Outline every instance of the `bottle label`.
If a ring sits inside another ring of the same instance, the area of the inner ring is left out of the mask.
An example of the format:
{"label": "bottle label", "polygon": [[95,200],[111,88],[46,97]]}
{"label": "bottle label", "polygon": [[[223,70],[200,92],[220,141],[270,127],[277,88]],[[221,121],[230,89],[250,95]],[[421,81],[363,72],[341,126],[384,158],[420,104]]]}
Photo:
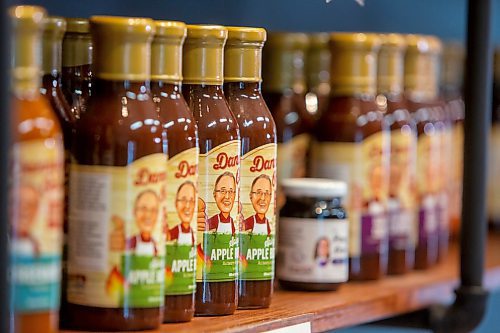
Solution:
{"label": "bottle label", "polygon": [[166,202],[166,187],[167,183],[166,168],[167,162],[165,154],[157,153],[139,159],[124,167],[85,165],[71,164],[70,178],[68,293],[68,302],[76,304],[96,307],[115,308],[149,308],[161,306],[164,300],[165,254]]}
{"label": "bottle label", "polygon": [[390,132],[379,132],[369,136],[359,143],[345,142],[317,142],[312,145],[312,155],[311,172],[314,177],[326,178],[344,181],[348,184],[348,193],[345,205],[350,222],[349,243],[349,252],[351,257],[357,257],[361,255],[387,251],[388,227],[386,210],[388,195],[390,145]]}
{"label": "bottle label", "polygon": [[46,139],[19,143],[14,146],[12,162],[11,213],[12,219],[10,245],[12,274],[11,295],[13,309],[18,313],[43,312],[58,309],[60,295],[62,232],[64,196],[63,190],[64,182],[64,149],[60,140],[54,139]]}
{"label": "bottle label", "polygon": [[272,280],[274,276],[275,234],[276,219],[275,215],[276,171],[276,144],[272,143],[261,146],[245,154],[241,160],[241,198],[243,218],[240,236],[240,280]]}
{"label": "bottle label", "polygon": [[415,248],[417,231],[416,216],[416,160],[417,138],[416,133],[410,126],[406,125],[399,129],[391,131],[390,181],[389,186],[388,211],[389,231],[389,245],[391,249],[400,250],[405,250],[409,248]]}
{"label": "bottle label", "polygon": [[429,127],[429,130],[424,134],[419,136],[417,148],[417,185],[419,197],[419,229],[418,244],[425,244],[436,241],[439,229],[440,183],[440,152],[440,138],[433,127]]}
{"label": "bottle label", "polygon": [[491,220],[494,221],[500,222],[500,182],[498,178],[500,174],[500,124],[494,124],[491,129],[490,137],[489,150],[489,163],[488,168],[489,172],[488,181],[488,215]]}
{"label": "bottle label", "polygon": [[291,140],[277,145],[277,164],[280,168],[278,174],[278,182],[280,182],[284,179],[293,178],[301,178],[306,176],[306,157],[310,142],[310,135],[305,133],[293,137]]}
{"label": "bottle label", "polygon": [[240,159],[240,140],[232,140],[218,146],[204,154],[200,154],[199,161],[199,190],[198,209],[197,268],[196,273],[198,282],[204,281],[211,282],[233,281],[237,280],[238,270],[239,244],[239,227],[241,220],[241,205],[239,201]]}
{"label": "bottle label", "polygon": [[348,248],[349,232],[348,221],[344,219],[325,219],[321,220],[284,217],[282,215],[280,222],[277,270],[278,277],[283,280],[296,282],[325,283],[339,283],[346,282],[348,278]]}
{"label": "bottle label", "polygon": [[168,183],[167,192],[167,219],[168,227],[166,247],[166,262],[165,295],[182,295],[191,294],[196,291],[195,275],[196,265],[196,241],[198,189],[197,191],[199,148],[191,148],[169,158],[167,172]]}

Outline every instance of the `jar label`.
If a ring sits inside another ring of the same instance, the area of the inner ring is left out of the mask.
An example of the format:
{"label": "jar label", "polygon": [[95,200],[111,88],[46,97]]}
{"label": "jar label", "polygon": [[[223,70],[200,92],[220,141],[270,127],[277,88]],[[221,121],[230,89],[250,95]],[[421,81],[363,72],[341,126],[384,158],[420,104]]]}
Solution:
{"label": "jar label", "polygon": [[76,304],[98,307],[115,308],[149,308],[161,306],[164,300],[165,254],[166,201],[166,187],[167,183],[166,168],[167,162],[165,154],[157,153],[139,159],[124,167],[71,164],[70,177],[68,292],[68,302]]}
{"label": "jar label", "polygon": [[348,221],[344,219],[309,219],[285,217],[281,216],[280,221],[277,269],[279,279],[296,282],[325,283],[339,283],[346,282],[348,278],[348,248],[349,232]]}
{"label": "jar label", "polygon": [[196,265],[196,246],[197,210],[198,194],[197,189],[199,148],[190,148],[168,159],[167,176],[168,181],[167,192],[167,221],[168,227],[166,247],[166,262],[165,295],[182,295],[191,294],[196,291],[195,275]]}
{"label": "jar label", "polygon": [[310,142],[310,135],[305,133],[293,137],[289,141],[277,144],[277,164],[279,167],[278,178],[278,182],[280,182],[284,179],[293,178],[301,178],[306,176],[306,157]]}
{"label": "jar label", "polygon": [[500,174],[500,124],[496,124],[491,127],[489,150],[489,163],[488,168],[489,172],[488,181],[488,215],[491,220],[496,221],[500,221],[500,182],[498,178]]}
{"label": "jar label", "polygon": [[416,202],[416,160],[417,138],[416,133],[410,126],[406,125],[399,129],[391,131],[390,179],[389,187],[388,210],[389,232],[389,245],[391,249],[402,250],[415,247],[417,234],[416,211],[417,207]]}
{"label": "jar label", "polygon": [[440,138],[433,126],[429,128],[425,135],[420,135],[418,139],[417,152],[417,185],[419,197],[419,223],[418,244],[425,244],[436,241],[439,230],[440,206],[441,197],[440,188],[441,179],[440,179],[440,156],[441,152],[440,145]]}
{"label": "jar label", "polygon": [[64,181],[64,150],[61,140],[52,139],[36,140],[16,144],[13,149],[12,165],[11,206],[12,221],[10,244],[12,277],[11,294],[13,309],[19,313],[57,310],[59,306],[60,295],[62,231],[64,195],[63,191]]}
{"label": "jar label", "polygon": [[199,176],[198,225],[197,268],[196,272],[197,282],[206,281],[210,282],[235,281],[238,274],[239,238],[239,230],[241,209],[239,199],[240,157],[240,140],[231,140],[214,148],[205,154],[200,154],[199,163]]}
{"label": "jar label", "polygon": [[345,142],[315,142],[312,146],[312,155],[311,172],[314,177],[326,178],[344,181],[348,184],[348,192],[345,206],[350,221],[349,226],[349,252],[351,257],[357,257],[363,254],[387,251],[388,227],[386,210],[388,195],[390,144],[390,132],[378,132],[366,138],[361,143]]}
{"label": "jar label", "polygon": [[241,160],[241,197],[243,220],[240,236],[240,280],[272,280],[274,276],[275,234],[276,219],[275,215],[276,171],[275,167],[276,159],[276,144],[272,143],[261,146],[245,154]]}

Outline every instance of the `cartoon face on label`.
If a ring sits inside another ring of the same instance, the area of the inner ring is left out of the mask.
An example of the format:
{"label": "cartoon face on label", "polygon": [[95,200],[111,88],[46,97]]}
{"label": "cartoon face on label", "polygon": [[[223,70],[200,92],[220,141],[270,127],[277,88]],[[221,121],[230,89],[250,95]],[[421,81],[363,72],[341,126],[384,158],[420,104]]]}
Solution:
{"label": "cartoon face on label", "polygon": [[253,207],[256,213],[260,218],[264,218],[270,206],[272,193],[273,189],[272,182],[269,176],[265,175],[261,175],[254,179],[251,187],[250,198]]}
{"label": "cartoon face on label", "polygon": [[186,181],[179,187],[176,195],[176,199],[175,203],[178,216],[182,224],[188,227],[192,219],[194,214],[196,194],[196,189],[194,183],[190,181]]}
{"label": "cartoon face on label", "polygon": [[217,206],[220,211],[225,217],[229,216],[234,204],[236,191],[236,180],[234,175],[230,172],[223,172],[217,179],[215,183],[214,190],[214,198]]}

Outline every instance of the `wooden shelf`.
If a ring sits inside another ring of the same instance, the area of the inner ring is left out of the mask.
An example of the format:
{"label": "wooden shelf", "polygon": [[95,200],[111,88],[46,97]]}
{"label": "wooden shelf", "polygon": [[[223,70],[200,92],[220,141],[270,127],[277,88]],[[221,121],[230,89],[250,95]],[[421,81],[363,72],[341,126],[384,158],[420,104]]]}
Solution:
{"label": "wooden shelf", "polygon": [[[158,332],[194,333],[203,332],[223,332],[227,333],[260,332],[302,324],[306,327],[310,326],[312,332],[318,332],[365,323],[425,308],[433,304],[453,301],[453,289],[458,285],[458,247],[453,244],[447,257],[441,264],[427,271],[416,272],[400,277],[389,277],[379,281],[345,284],[338,292],[295,292],[279,290],[275,293],[271,307],[263,310],[242,310],[231,316],[195,318],[192,322],[181,324],[165,324]],[[488,288],[500,287],[500,234],[488,236],[485,283]]]}

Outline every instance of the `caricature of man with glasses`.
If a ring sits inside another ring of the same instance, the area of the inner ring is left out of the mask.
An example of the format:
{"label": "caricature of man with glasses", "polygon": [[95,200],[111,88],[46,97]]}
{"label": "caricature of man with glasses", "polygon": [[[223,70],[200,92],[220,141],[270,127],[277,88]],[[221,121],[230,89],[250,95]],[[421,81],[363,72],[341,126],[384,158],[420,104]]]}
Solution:
{"label": "caricature of man with glasses", "polygon": [[262,174],[253,180],[249,195],[255,214],[244,220],[244,231],[248,231],[253,234],[264,235],[271,235],[271,228],[266,215],[269,209],[272,197],[272,182],[269,176]]}

